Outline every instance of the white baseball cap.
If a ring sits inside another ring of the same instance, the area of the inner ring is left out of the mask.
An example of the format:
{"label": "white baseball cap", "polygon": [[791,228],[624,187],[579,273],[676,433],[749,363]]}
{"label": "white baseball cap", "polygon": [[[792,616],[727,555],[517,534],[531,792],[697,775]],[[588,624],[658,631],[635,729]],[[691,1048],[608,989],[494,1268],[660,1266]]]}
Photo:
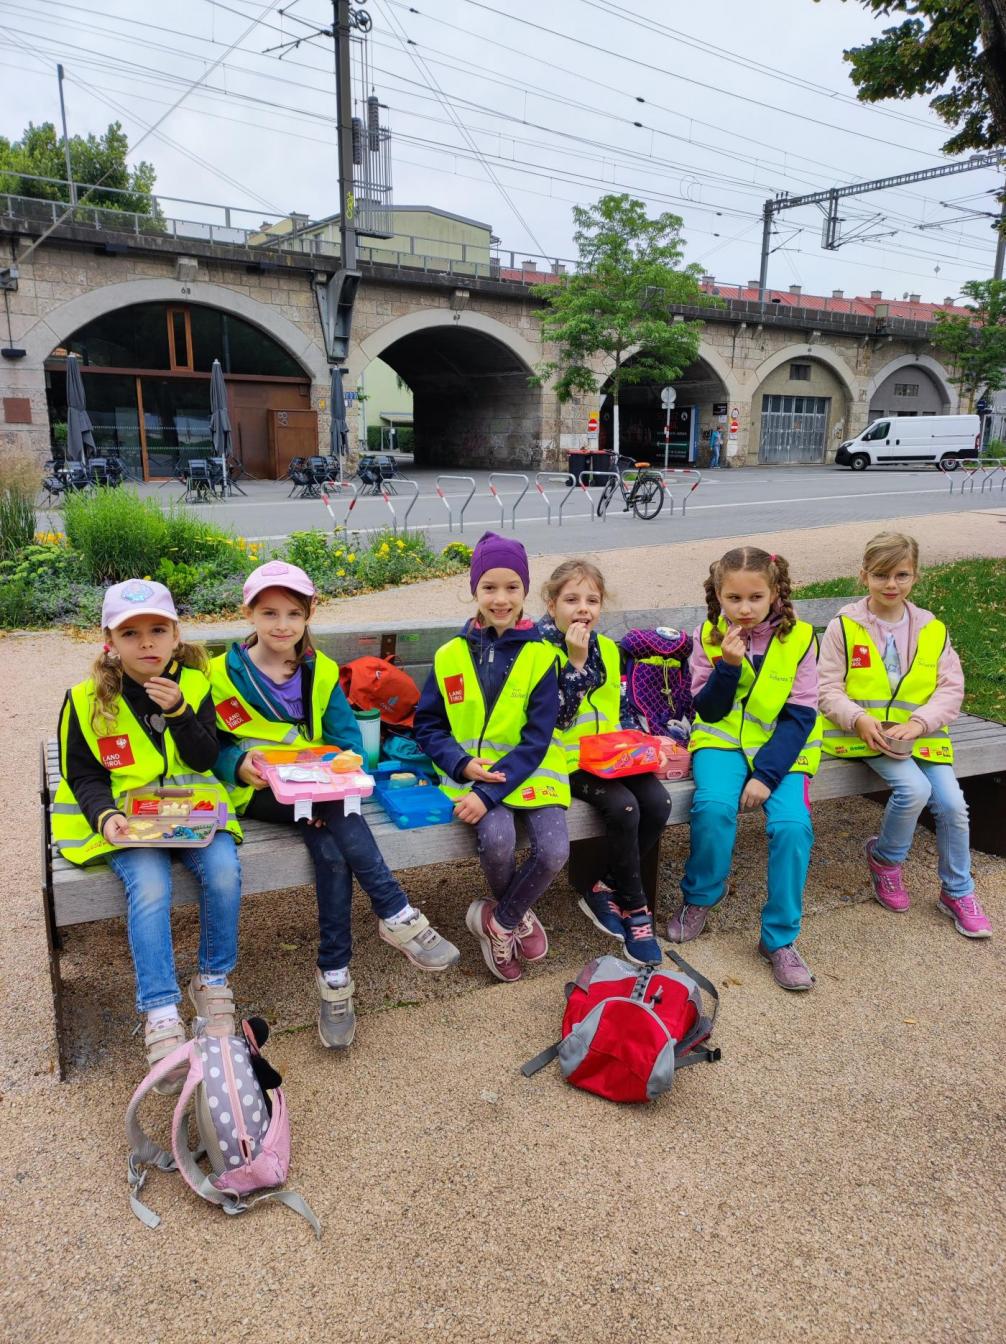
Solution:
{"label": "white baseball cap", "polygon": [[103,599],[101,620],[103,629],[114,630],[130,618],[142,615],[161,616],[177,624],[178,616],[173,598],[168,588],[159,582],[149,580],[131,579],[111,586],[106,591]]}

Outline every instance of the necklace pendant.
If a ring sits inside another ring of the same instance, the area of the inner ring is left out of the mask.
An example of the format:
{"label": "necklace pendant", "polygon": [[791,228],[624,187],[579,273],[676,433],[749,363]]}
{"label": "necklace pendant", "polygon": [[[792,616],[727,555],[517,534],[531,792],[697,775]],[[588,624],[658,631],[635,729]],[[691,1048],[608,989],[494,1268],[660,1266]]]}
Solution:
{"label": "necklace pendant", "polygon": [[166,719],[162,714],[156,713],[149,717],[149,722],[152,729],[159,734],[163,734],[166,729]]}

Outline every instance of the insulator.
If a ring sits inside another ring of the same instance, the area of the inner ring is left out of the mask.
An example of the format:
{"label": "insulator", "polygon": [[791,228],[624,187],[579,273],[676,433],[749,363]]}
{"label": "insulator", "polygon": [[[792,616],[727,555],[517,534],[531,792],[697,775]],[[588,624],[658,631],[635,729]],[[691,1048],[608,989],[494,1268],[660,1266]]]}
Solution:
{"label": "insulator", "polygon": [[379,98],[375,95],[370,95],[367,100],[367,113],[368,147],[371,153],[378,153],[380,144],[379,109]]}
{"label": "insulator", "polygon": [[352,160],[354,165],[358,166],[362,165],[364,160],[363,137],[364,131],[362,118],[353,117],[351,122],[352,142]]}

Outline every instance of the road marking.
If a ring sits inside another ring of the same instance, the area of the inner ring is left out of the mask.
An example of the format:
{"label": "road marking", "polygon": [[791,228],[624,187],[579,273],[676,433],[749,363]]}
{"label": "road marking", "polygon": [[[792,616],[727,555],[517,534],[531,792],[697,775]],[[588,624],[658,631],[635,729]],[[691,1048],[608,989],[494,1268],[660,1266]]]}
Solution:
{"label": "road marking", "polygon": [[[689,506],[689,511],[732,508],[749,508],[767,505],[788,504],[829,501],[844,499],[866,500],[886,496],[895,496],[916,495],[928,493],[937,493],[950,497],[947,490],[936,487],[927,489],[882,491],[873,491],[868,495],[864,493],[832,494],[821,496],[784,498],[767,500],[759,499],[705,505],[701,504],[693,504]],[[838,523],[868,520],[844,519]]]}

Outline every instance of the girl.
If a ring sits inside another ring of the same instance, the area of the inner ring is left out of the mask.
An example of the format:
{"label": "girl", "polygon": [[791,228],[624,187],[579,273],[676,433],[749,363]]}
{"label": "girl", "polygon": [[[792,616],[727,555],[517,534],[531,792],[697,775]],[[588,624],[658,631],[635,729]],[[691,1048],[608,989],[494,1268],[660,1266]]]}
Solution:
{"label": "girl", "polygon": [[[539,640],[535,625],[522,614],[529,587],[528,559],[522,544],[487,531],[474,546],[469,582],[479,610],[458,635],[438,650],[415,716],[416,740],[440,770],[444,792],[456,800],[455,817],[477,829],[478,853],[493,899],[474,899],[467,912],[465,924],[479,943],[488,968],[499,980],[516,981],[522,976],[521,959],[532,963],[544,959],[549,946],[543,927],[531,909],[567,860],[569,845],[564,812],[570,799],[564,748],[554,736],[558,706],[555,650]],[[514,811],[521,811],[531,850],[529,858],[517,869]]]}
{"label": "girl", "polygon": [[[256,766],[254,748],[271,746],[304,747],[323,744],[359,752],[361,734],[340,685],[338,664],[312,647],[308,625],[316,603],[316,587],[299,567],[275,560],[254,570],[243,587],[243,613],[254,627],[251,636],[211,662],[213,696],[224,745],[216,769],[231,787],[237,813],[266,822],[292,824],[294,807],[277,801]],[[313,821],[298,828],[315,867],[320,936],[315,983],[320,999],[318,1031],[325,1048],[346,1049],[355,1037],[354,983],[350,975],[352,878],[355,873],[379,918],[378,935],[423,970],[442,972],[459,960],[459,950],[440,936],[410,900],[383,860],[365,819],[339,802],[315,804]]]}
{"label": "girl", "polygon": [[791,583],[786,560],[749,546],[733,549],[711,567],[705,584],[708,618],[696,632],[691,664],[695,719],[690,745],[696,787],[691,812],[690,852],[682,882],[683,903],[668,925],[668,937],[679,944],[697,937],[704,927],[709,908],[722,898],[732,859],[737,811],[765,807],[768,842],[767,899],[762,911],[759,953],[770,962],[776,982],[787,990],[810,990],[815,980],[794,945],[800,931],[803,892],[812,841],[808,783],[820,760],[820,736],[816,730],[818,689],[815,637],[811,626],[797,619],[790,601]]}
{"label": "girl", "polygon": [[567,752],[571,794],[593,805],[604,818],[608,843],[607,867],[604,879],[593,884],[579,899],[580,908],[602,931],[624,942],[626,956],[638,964],[660,964],[663,954],[653,935],[653,920],[642,886],[641,863],[657,844],[670,813],[671,801],[661,781],[651,774],[604,780],[579,769],[579,742],[585,736],[617,730],[620,726],[621,673],[618,645],[594,630],[605,598],[605,582],[599,569],[588,561],[575,559],[562,562],[541,589],[547,613],[537,624],[542,638],[560,648],[558,729]]}
{"label": "girl", "polygon": [[[863,758],[892,790],[878,835],[868,839],[864,848],[876,898],[888,911],[907,911],[911,899],[904,886],[901,866],[910,849],[919,813],[927,804],[935,818],[941,890],[936,909],[952,918],[959,933],[970,938],[991,937],[991,924],[975,896],[971,872],[967,805],[953,770],[953,749],[947,728],[960,712],[965,687],[960,662],[941,620],[907,600],[918,573],[918,545],[914,539],[897,533],[879,533],[866,546],[860,577],[869,595],[843,608],[828,627],[822,641],[820,671],[824,751],[836,756]],[[889,742],[911,743],[911,756],[891,754]]]}
{"label": "girl", "polygon": [[[127,931],[135,971],[137,1010],[145,1015],[145,1045],[150,1067],[186,1040],[178,1009],[181,996],[176,978],[171,930],[171,856],[168,848],[116,848],[129,832],[122,808],[125,791],[152,785],[194,783],[214,788],[226,804],[227,794],[210,773],[219,751],[205,654],[200,647],[180,643],[175,604],[166,586],[146,580],[129,580],[108,588],[101,607],[105,643],[88,679],[69,689],[60,715],[60,780],[53,809],[53,836],[64,858],[78,865],[105,858],[125,887]],[[242,835],[235,814],[228,810],[226,829],[217,832],[207,847],[180,849],[180,857],[200,883],[199,970],[188,985],[190,1000],[212,1034],[234,1034],[234,1002],[227,978],[236,963],[241,878],[235,845]],[[169,1078],[157,1091],[178,1092],[181,1076]]]}

